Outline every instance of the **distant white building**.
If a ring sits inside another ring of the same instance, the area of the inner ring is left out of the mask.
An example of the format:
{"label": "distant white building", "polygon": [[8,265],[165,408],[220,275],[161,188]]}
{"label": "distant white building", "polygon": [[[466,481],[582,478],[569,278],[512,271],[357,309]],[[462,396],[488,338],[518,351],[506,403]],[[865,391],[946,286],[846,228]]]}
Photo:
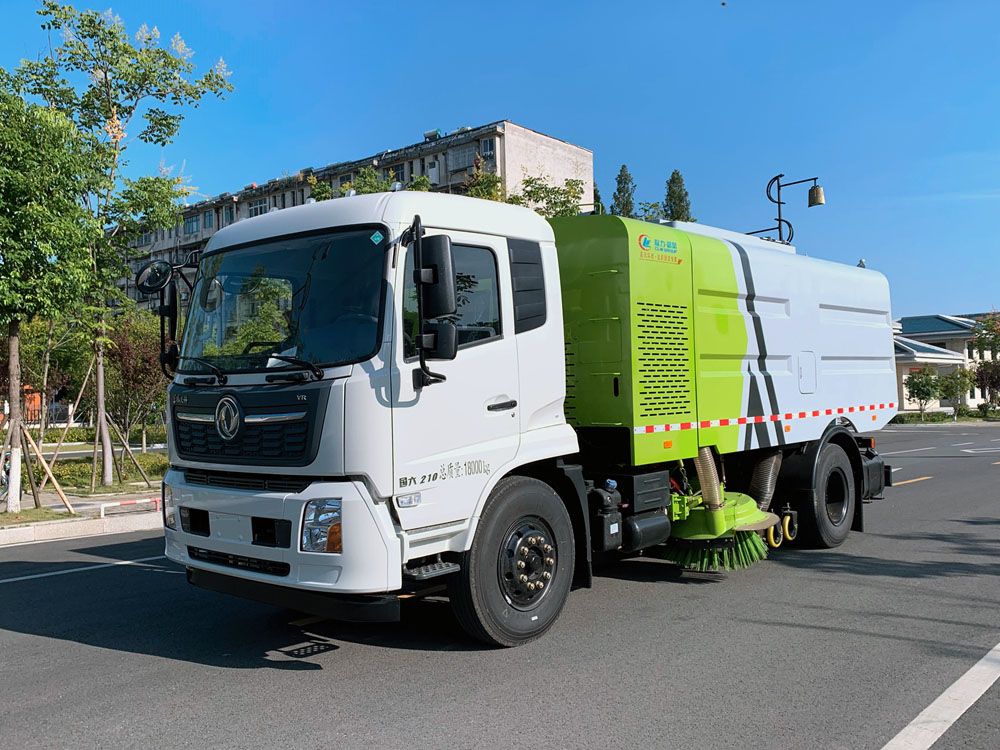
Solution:
{"label": "distant white building", "polygon": [[[252,183],[233,193],[224,193],[186,207],[180,223],[171,229],[149,232],[134,239],[135,260],[130,263],[134,271],[150,259],[165,259],[178,265],[193,252],[199,252],[217,230],[242,219],[302,204],[311,195],[310,178],[329,184],[337,195],[340,187],[355,180],[363,167],[375,167],[383,180],[393,179],[407,185],[420,176],[428,176],[432,191],[461,193],[478,154],[486,169],[499,175],[507,194],[519,192],[524,176],[545,176],[560,186],[567,179],[577,179],[583,182],[583,212],[590,211],[594,184],[592,151],[505,120],[477,127],[462,127],[446,135],[437,129],[425,132],[421,142],[352,161],[334,163],[318,169],[306,167],[294,175],[271,179],[264,183]],[[123,279],[119,285],[133,298],[138,297],[131,280]],[[182,285],[182,302],[188,290]]]}
{"label": "distant white building", "polygon": [[[973,346],[974,330],[979,319],[986,317],[985,313],[961,316],[941,315],[914,316],[899,318],[895,341],[897,377],[901,410],[917,410],[919,405],[906,398],[904,380],[910,373],[930,364],[941,374],[948,374],[958,367],[973,368],[980,359],[992,360],[998,358],[998,352],[984,352],[982,356]],[[980,389],[973,387],[961,403],[974,409],[986,400]],[[953,407],[952,403],[946,400],[934,400],[928,404],[928,408]]]}

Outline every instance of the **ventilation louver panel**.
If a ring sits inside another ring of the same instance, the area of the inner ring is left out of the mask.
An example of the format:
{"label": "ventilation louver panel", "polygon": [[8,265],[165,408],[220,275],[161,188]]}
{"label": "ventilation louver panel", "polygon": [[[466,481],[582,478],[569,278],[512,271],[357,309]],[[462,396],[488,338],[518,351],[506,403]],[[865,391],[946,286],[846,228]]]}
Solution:
{"label": "ventilation louver panel", "polygon": [[637,333],[634,344],[638,375],[638,416],[643,419],[689,416],[693,410],[690,312],[688,306],[643,302],[636,302]]}

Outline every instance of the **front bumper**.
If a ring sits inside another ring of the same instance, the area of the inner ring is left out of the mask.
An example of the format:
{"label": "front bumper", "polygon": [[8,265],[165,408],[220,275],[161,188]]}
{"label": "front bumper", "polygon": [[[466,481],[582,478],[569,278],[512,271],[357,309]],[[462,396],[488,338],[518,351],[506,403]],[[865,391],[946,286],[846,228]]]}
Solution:
{"label": "front bumper", "polygon": [[[192,583],[222,591],[216,577],[260,584],[265,595],[272,588],[341,595],[374,594],[400,590],[401,584],[401,544],[386,505],[373,502],[363,483],[350,481],[314,481],[299,493],[250,491],[188,483],[182,470],[171,469],[164,480],[172,487],[175,505],[207,512],[208,528],[198,528],[199,533],[184,532],[179,523],[177,530],[165,528],[165,552],[167,557],[189,569]],[[313,553],[299,551],[304,506],[311,499],[341,497],[343,553]],[[254,542],[254,518],[286,521],[291,526],[287,546]],[[253,587],[231,583],[228,588],[249,591]],[[201,576],[200,570],[215,576]]]}

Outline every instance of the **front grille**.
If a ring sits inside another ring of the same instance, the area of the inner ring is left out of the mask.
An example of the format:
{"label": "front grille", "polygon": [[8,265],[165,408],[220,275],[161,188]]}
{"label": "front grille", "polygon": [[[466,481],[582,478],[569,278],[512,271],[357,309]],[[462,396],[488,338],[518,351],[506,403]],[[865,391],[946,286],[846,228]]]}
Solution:
{"label": "front grille", "polygon": [[254,491],[266,491],[288,493],[301,493],[313,482],[309,478],[289,476],[273,476],[186,469],[184,473],[186,482],[190,484],[231,489]]}
{"label": "front grille", "polygon": [[188,546],[188,553],[191,558],[218,565],[278,576],[289,576],[290,568],[288,563],[281,562],[230,554],[196,547]]}
{"label": "front grille", "polygon": [[235,459],[257,458],[287,461],[302,460],[306,455],[309,433],[309,423],[305,420],[283,423],[258,425],[245,423],[237,437],[230,441],[223,441],[216,429],[214,422],[208,423],[174,420],[178,452],[185,457]]}

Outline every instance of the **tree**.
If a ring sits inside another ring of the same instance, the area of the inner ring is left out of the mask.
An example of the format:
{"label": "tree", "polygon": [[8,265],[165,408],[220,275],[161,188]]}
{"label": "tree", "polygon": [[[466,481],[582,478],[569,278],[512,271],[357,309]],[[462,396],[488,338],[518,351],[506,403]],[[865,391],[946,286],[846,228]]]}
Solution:
{"label": "tree", "polygon": [[101,186],[94,159],[95,143],[60,112],[24,102],[6,71],[0,68],[0,325],[6,326],[8,338],[8,388],[10,411],[7,439],[11,441],[11,471],[7,510],[20,511],[20,475],[22,439],[20,331],[22,323],[36,317],[55,317],[76,306],[91,287],[89,248],[101,234],[99,225],[83,205],[83,196]]}
{"label": "tree", "polygon": [[116,320],[107,354],[109,392],[107,397],[108,409],[116,424],[127,437],[134,426],[146,424],[153,414],[164,409],[166,405],[166,383],[159,365],[159,318],[148,311],[139,310],[130,304]]}
{"label": "tree", "polygon": [[502,180],[495,172],[484,167],[484,161],[477,154],[473,164],[473,172],[466,180],[463,185],[464,194],[469,197],[498,201],[504,201],[504,193]]}
{"label": "tree", "polygon": [[666,192],[663,207],[664,214],[666,219],[672,221],[693,222],[697,220],[692,217],[689,197],[681,173],[675,168],[666,183]]}
{"label": "tree", "polygon": [[616,179],[616,189],[613,195],[613,200],[611,208],[611,214],[628,218],[634,218],[634,195],[636,187],[635,183],[626,165],[623,163]]}
{"label": "tree", "polygon": [[604,214],[605,210],[597,184],[595,181],[593,192],[594,214]]}
{"label": "tree", "polygon": [[975,374],[971,371],[960,367],[951,373],[938,378],[939,396],[950,401],[953,408],[953,416],[956,421],[963,394],[968,393],[975,383]]}
{"label": "tree", "polygon": [[357,178],[353,181],[340,186],[339,191],[341,196],[345,196],[348,191],[352,190],[359,195],[383,192],[390,192],[392,183],[396,180],[394,170],[389,170],[389,176],[387,180],[381,180],[375,167],[362,167],[358,172]]}
{"label": "tree", "polygon": [[[988,403],[995,408],[1000,404],[1000,361],[997,356],[1000,352],[1000,314],[994,312],[978,321],[973,330],[973,346],[979,353],[981,360],[976,365],[975,373],[977,385],[982,391]],[[990,353],[991,359],[986,359],[986,352]]]}
{"label": "tree", "polygon": [[413,177],[407,189],[408,191],[421,192],[429,192],[431,189],[431,185],[430,178],[424,174],[419,176]]}
{"label": "tree", "polygon": [[649,221],[656,221],[664,218],[663,204],[656,202],[639,202],[639,218]]}
{"label": "tree", "polygon": [[333,188],[329,183],[323,182],[319,182],[315,176],[311,175],[306,180],[310,187],[310,196],[317,202],[334,199]]}
{"label": "tree", "polygon": [[928,402],[938,397],[940,392],[938,378],[934,368],[928,365],[906,376],[904,383],[907,390],[907,396],[910,400],[917,401],[922,422],[924,418],[925,410]]}
{"label": "tree", "polygon": [[506,202],[527,207],[548,218],[559,216],[577,216],[580,212],[580,206],[583,195],[583,180],[566,178],[562,186],[549,184],[549,176],[526,176],[522,179],[521,192],[508,197]]}
{"label": "tree", "polygon": [[[184,192],[180,179],[164,174],[131,180],[122,176],[130,144],[137,142],[162,148],[172,142],[182,123],[184,107],[196,107],[208,93],[221,98],[232,89],[223,60],[199,77],[194,77],[193,52],[177,33],[166,50],[159,44],[159,30],[142,26],[132,39],[118,16],[88,10],[80,11],[51,0],[43,0],[39,15],[46,19],[42,26],[44,31],[61,33],[62,43],[39,61],[24,61],[16,73],[26,92],[43,100],[53,109],[63,113],[100,145],[99,153],[105,180],[99,189],[93,189],[85,202],[98,226],[107,230],[88,243],[94,285],[85,300],[83,321],[91,327],[96,364],[95,373],[97,428],[102,447],[102,484],[113,482],[111,436],[106,420],[104,356],[109,322],[109,301],[118,296],[115,282],[127,273],[128,242],[136,231],[172,227],[177,221],[177,202]],[[130,138],[126,138],[134,123],[140,129]]]}

